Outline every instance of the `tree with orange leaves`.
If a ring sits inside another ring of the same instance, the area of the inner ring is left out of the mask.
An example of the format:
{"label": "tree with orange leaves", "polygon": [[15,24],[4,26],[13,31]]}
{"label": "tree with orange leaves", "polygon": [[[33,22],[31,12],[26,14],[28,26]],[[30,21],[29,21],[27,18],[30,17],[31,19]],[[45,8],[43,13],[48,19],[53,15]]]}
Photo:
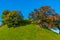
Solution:
{"label": "tree with orange leaves", "polygon": [[[51,16],[52,15],[57,13],[50,7],[49,6],[43,6],[40,8],[34,10],[35,11],[29,14],[29,19],[30,19],[35,22],[38,23],[38,22],[41,23],[41,25],[44,24],[45,21],[47,23],[47,20],[49,22],[49,20],[51,21],[52,20],[54,19],[54,16]],[[50,19],[52,19],[50,20]],[[50,16],[51,16],[51,17]],[[48,19],[49,18],[49,19]],[[37,20],[37,21],[36,21]],[[39,21],[40,21],[40,22]]]}

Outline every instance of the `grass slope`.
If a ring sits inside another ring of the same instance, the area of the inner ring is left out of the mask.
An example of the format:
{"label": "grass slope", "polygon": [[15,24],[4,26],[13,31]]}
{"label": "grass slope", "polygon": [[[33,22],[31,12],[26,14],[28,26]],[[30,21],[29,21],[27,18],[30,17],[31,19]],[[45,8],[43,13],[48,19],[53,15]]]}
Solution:
{"label": "grass slope", "polygon": [[23,26],[15,28],[11,28],[9,29],[6,25],[1,28],[0,29],[0,40],[60,40],[60,34],[57,34],[51,31],[46,29],[40,28],[36,25],[35,24],[31,24],[29,25]]}

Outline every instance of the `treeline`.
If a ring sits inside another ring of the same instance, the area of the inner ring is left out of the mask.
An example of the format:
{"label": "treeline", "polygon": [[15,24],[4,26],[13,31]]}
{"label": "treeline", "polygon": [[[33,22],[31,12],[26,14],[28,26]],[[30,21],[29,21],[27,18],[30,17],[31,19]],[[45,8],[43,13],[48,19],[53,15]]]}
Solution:
{"label": "treeline", "polygon": [[28,19],[24,19],[24,17],[22,13],[20,12],[22,11],[12,10],[13,11],[8,10],[4,10],[2,13],[2,22],[3,24],[1,25],[7,25],[9,27],[15,27],[19,26],[23,24],[23,25],[26,24],[34,23],[40,25],[40,27],[41,27],[45,26],[49,28],[53,27],[57,27],[60,28],[60,15],[55,12],[55,10],[48,6],[43,6],[37,9],[34,9],[34,11],[30,13],[29,14]]}

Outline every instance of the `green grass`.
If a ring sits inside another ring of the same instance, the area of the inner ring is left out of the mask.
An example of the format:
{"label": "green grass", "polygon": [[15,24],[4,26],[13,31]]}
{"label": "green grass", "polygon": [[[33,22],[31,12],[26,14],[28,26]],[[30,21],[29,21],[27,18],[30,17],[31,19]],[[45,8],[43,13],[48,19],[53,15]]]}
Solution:
{"label": "green grass", "polygon": [[60,34],[57,34],[49,30],[43,28],[39,28],[38,26],[34,24],[29,24],[31,25],[22,26],[14,28],[8,28],[6,25],[0,28],[0,40],[60,40]]}

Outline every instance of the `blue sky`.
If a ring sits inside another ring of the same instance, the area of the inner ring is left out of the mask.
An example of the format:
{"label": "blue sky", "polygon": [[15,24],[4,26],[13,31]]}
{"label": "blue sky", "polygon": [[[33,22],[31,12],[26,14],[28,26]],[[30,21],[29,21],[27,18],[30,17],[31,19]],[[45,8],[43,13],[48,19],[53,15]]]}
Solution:
{"label": "blue sky", "polygon": [[2,11],[7,9],[10,10],[20,10],[23,14],[25,18],[27,18],[29,13],[31,12],[36,8],[38,8],[42,6],[47,6],[45,5],[51,6],[51,8],[55,9],[57,13],[60,13],[60,0],[0,0],[0,14],[2,14]]}

